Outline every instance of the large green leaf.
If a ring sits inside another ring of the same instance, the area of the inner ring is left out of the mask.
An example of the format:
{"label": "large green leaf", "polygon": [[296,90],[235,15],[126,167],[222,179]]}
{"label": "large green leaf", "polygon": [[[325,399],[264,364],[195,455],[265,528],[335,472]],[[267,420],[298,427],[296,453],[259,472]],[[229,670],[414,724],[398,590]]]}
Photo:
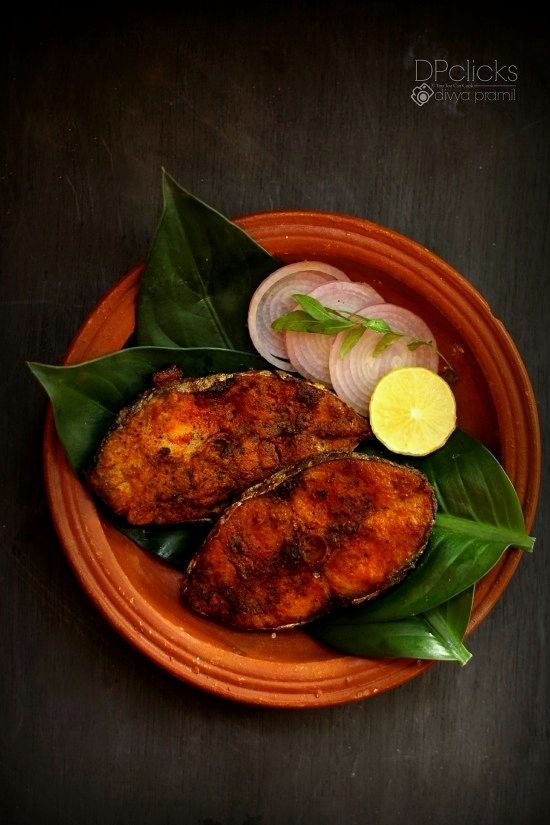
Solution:
{"label": "large green leaf", "polygon": [[469,620],[474,590],[470,588],[443,605],[425,614],[394,621],[374,623],[360,622],[355,611],[349,611],[337,621],[329,619],[319,623],[312,628],[313,635],[321,641],[345,653],[373,657],[390,658],[407,657],[432,660],[453,660],[464,664],[472,657],[461,642]]}
{"label": "large green leaf", "polygon": [[[521,506],[511,482],[496,458],[478,441],[462,431],[456,431],[443,448],[423,459],[411,459],[391,455],[392,460],[415,465],[427,475],[435,490],[439,509],[428,546],[416,568],[398,585],[377,599],[353,610],[355,625],[373,622],[388,622],[424,613],[442,604],[473,585],[491,569],[510,545],[530,551],[535,541],[526,534]],[[334,622],[345,621],[344,617],[335,617]],[[364,452],[374,452],[367,445]]]}
{"label": "large green leaf", "polygon": [[193,556],[205,539],[212,527],[212,521],[194,522],[177,525],[140,527],[131,525],[121,519],[115,517],[102,506],[106,519],[110,520],[116,528],[143,549],[160,558],[171,566],[181,570],[185,570]]}
{"label": "large green leaf", "polygon": [[281,265],[243,231],[222,215],[180,187],[167,173],[163,171],[164,211],[151,248],[146,269],[142,277],[137,304],[136,338],[139,345],[195,347],[210,346],[253,351],[246,325],[248,307],[253,291],[264,278]]}
{"label": "large green leaf", "polygon": [[416,568],[398,585],[377,599],[329,618],[316,631],[316,635],[326,643],[347,653],[382,657],[409,656],[424,659],[455,659],[463,664],[470,658],[462,642],[470,613],[474,584],[490,570],[509,546],[532,550],[534,540],[526,534],[523,515],[517,495],[508,477],[494,456],[478,441],[462,431],[456,431],[444,447],[426,458],[414,459],[389,454],[378,446],[363,445],[363,452],[385,455],[395,461],[416,466],[426,474],[434,487],[438,503],[438,514],[427,548]]}
{"label": "large green leaf", "polygon": [[137,347],[116,352],[109,355],[73,366],[54,366],[29,362],[30,369],[46,390],[52,403],[57,432],[72,466],[77,471],[83,470],[91,460],[108,428],[112,425],[119,411],[149,386],[152,373],[161,368],[172,365],[178,366],[185,376],[199,376],[240,371],[248,368],[261,369],[266,368],[266,362],[258,356],[246,352],[206,347],[182,349],[147,347]]}
{"label": "large green leaf", "polygon": [[[76,471],[82,471],[89,464],[101,441],[122,407],[135,400],[138,394],[150,386],[151,375],[154,371],[170,365],[177,365],[185,376],[200,376],[224,372],[228,373],[250,368],[263,369],[267,364],[258,356],[249,353],[215,348],[194,348],[184,349],[140,347],[124,350],[73,366],[63,367],[29,363],[30,369],[46,390],[52,403],[57,432],[71,464]],[[185,568],[193,554],[204,539],[211,526],[209,522],[162,527],[134,527],[101,508],[118,529],[140,546],[177,568]]]}
{"label": "large green leaf", "polygon": [[474,585],[446,602],[419,616],[425,620],[434,633],[440,637],[449,651],[454,654],[454,659],[465,665],[471,656],[462,643],[470,619],[475,591]]}

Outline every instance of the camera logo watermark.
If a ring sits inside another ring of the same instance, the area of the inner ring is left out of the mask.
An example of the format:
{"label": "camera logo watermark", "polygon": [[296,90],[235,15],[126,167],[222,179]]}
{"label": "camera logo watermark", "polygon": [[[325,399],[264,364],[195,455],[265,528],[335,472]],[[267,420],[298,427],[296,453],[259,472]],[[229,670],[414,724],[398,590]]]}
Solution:
{"label": "camera logo watermark", "polygon": [[433,89],[426,83],[422,83],[422,84],[413,88],[411,95],[411,99],[420,107],[424,105],[429,101],[434,94]]}
{"label": "camera logo watermark", "polygon": [[501,64],[498,60],[479,64],[471,58],[459,63],[451,64],[445,59],[415,59],[415,85],[412,90],[410,97],[417,106],[421,107],[430,101],[451,103],[472,102],[476,104],[492,102],[508,102],[515,101],[518,76],[518,69],[516,64]]}

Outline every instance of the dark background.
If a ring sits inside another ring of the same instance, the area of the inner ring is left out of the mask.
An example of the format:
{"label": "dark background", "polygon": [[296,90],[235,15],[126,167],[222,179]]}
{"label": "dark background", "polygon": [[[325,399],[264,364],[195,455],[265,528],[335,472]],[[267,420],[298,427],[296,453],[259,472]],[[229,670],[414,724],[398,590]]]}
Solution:
{"label": "dark background", "polygon": [[[503,598],[468,642],[475,656],[465,669],[445,663],[396,691],[342,708],[302,711],[267,710],[227,703],[175,681],[128,646],[98,614],[75,581],[52,529],[42,485],[40,449],[45,397],[22,365],[25,358],[57,363],[89,309],[122,273],[145,256],[160,209],[159,170],[163,163],[185,186],[229,215],[281,208],[314,208],[352,213],[395,228],[437,252],[471,280],[511,331],[531,375],[544,423],[547,410],[548,244],[548,42],[541,24],[524,5],[511,11],[360,3],[235,6],[204,3],[176,9],[153,3],[132,10],[66,9],[52,3],[38,14],[26,5],[10,13],[2,31],[3,102],[1,318],[2,394],[0,609],[0,821],[8,823],[125,823],[228,825],[378,823],[382,825],[540,823],[548,813],[549,730],[548,649],[549,589],[542,499],[534,532],[539,538],[534,556],[525,558]],[[516,102],[414,105],[414,58],[514,62],[519,73]]]}

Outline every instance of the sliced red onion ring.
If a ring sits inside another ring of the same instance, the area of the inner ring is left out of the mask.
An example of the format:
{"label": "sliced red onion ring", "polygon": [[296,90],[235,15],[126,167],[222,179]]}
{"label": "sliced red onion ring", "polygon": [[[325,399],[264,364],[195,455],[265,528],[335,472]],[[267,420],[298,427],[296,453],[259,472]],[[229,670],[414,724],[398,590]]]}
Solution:
{"label": "sliced red onion ring", "polygon": [[293,369],[287,355],[283,333],[271,328],[271,323],[277,318],[293,309],[295,302],[292,297],[296,293],[308,294],[316,287],[334,280],[349,280],[344,273],[328,264],[305,261],[288,265],[275,271],[260,284],[251,299],[248,316],[248,327],[250,336],[257,351],[270,363],[279,368],[287,370]]}
{"label": "sliced red onion ring", "polygon": [[[340,358],[340,350],[346,333],[340,333],[336,336],[331,348],[329,360],[331,382],[336,394],[362,415],[367,415],[370,398],[377,382],[387,373],[396,368],[408,366],[422,366],[437,373],[439,360],[434,337],[425,322],[409,310],[391,304],[381,304],[365,307],[357,312],[373,319],[384,319],[394,331],[407,333],[410,337],[406,337],[393,343],[378,356],[373,356],[373,351],[381,339],[381,334],[367,329],[356,345],[344,358]],[[421,346],[414,350],[408,350],[407,345],[413,337],[432,342],[434,346]]]}
{"label": "sliced red onion ring", "polygon": [[[286,331],[285,336],[285,343],[288,356],[293,367],[297,372],[306,378],[323,382],[328,385],[332,384],[329,367],[329,358],[331,347],[336,335],[328,335],[290,331]],[[344,282],[331,281],[316,288],[309,295],[318,300],[324,305],[341,311],[356,312],[370,304],[379,304],[384,301],[379,294],[367,284],[348,281]]]}
{"label": "sliced red onion ring", "polygon": [[299,272],[304,272],[310,270],[323,273],[332,276],[332,279],[339,281],[349,281],[349,277],[343,271],[324,262],[308,260],[304,260],[286,265],[276,270],[261,283],[258,289],[265,285],[269,288],[274,283],[281,277]]}

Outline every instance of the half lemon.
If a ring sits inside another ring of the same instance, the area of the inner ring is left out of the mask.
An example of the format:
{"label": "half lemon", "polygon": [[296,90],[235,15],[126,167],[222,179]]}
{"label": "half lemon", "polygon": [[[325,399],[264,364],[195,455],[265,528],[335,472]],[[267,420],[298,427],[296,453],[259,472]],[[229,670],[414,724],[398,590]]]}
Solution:
{"label": "half lemon", "polygon": [[427,369],[419,367],[402,367],[387,373],[377,384],[370,400],[369,411],[371,429],[378,440],[391,451],[399,454],[415,456],[424,456],[443,446],[456,427],[456,402],[453,392],[445,380],[435,373]]}

